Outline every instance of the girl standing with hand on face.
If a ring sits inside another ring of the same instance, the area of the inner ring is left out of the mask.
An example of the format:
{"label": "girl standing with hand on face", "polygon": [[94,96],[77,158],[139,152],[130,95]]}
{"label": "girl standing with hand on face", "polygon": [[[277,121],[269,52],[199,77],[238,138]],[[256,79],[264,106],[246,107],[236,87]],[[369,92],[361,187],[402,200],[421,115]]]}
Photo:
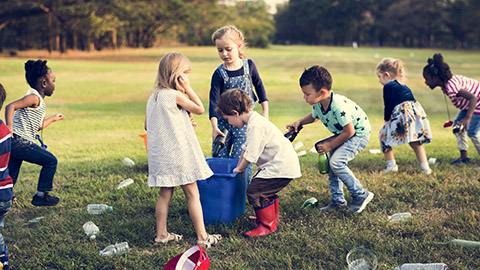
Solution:
{"label": "girl standing with hand on face", "polygon": [[37,60],[29,60],[25,63],[26,79],[31,88],[27,92],[24,97],[11,103],[6,106],[5,113],[6,124],[12,135],[10,160],[8,165],[10,174],[13,180],[14,186],[17,180],[22,162],[25,161],[42,166],[38,182],[36,195],[33,198],[31,203],[36,206],[53,206],[59,203],[59,198],[47,194],[53,189],[53,180],[56,172],[57,164],[57,159],[53,154],[35,143],[35,136],[38,131],[42,130],[54,122],[65,118],[63,114],[56,114],[50,118],[44,119],[46,110],[46,106],[44,100],[45,96],[51,96],[55,89],[55,83],[56,77],[54,72],[46,65],[47,61]]}
{"label": "girl standing with hand on face", "polygon": [[398,59],[385,58],[378,65],[376,71],[379,81],[383,85],[384,113],[384,117],[385,123],[380,132],[379,136],[382,150],[388,165],[384,168],[384,174],[398,171],[398,167],[393,153],[392,146],[398,146],[408,143],[415,153],[421,169],[424,173],[428,175],[432,172],[429,166],[423,144],[431,142],[432,136],[430,125],[425,112],[420,103],[416,101],[410,89],[405,85],[400,83],[404,78],[404,69],[402,61]]}
{"label": "girl standing with hand on face", "polygon": [[188,115],[188,111],[198,115],[204,113],[204,108],[199,98],[190,85],[189,78],[191,67],[189,60],[182,53],[172,52],[167,54],[160,60],[154,91],[150,97],[147,104],[145,126],[147,133],[148,167],[149,171],[148,182],[149,187],[161,187],[155,210],[156,220],[156,233],[155,242],[165,244],[171,241],[181,241],[182,235],[167,232],[167,219],[169,203],[173,195],[175,186],[180,186],[183,190],[188,203],[188,210],[197,235],[197,244],[207,247],[217,244],[221,237],[220,235],[211,235],[207,234],[204,226],[202,209],[199,192],[196,181],[208,178],[213,174],[206,161]]}

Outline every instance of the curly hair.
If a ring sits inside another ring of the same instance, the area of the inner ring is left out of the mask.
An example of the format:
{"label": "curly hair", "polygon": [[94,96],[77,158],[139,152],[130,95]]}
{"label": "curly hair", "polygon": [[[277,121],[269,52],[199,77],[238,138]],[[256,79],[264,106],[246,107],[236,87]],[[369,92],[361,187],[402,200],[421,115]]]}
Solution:
{"label": "curly hair", "polygon": [[307,85],[311,83],[316,92],[320,91],[323,87],[323,89],[331,90],[333,80],[328,70],[321,66],[316,65],[304,70],[299,80],[300,86],[302,87]]}
{"label": "curly hair", "polygon": [[219,99],[215,111],[222,116],[229,115],[234,115],[233,110],[237,111],[240,114],[251,111],[252,105],[252,101],[246,92],[240,89],[231,89],[221,94]]}
{"label": "curly hair", "polygon": [[43,77],[49,72],[50,68],[46,65],[47,61],[45,60],[28,60],[25,64],[24,66],[25,70],[25,75],[27,82],[30,86],[30,87],[35,88],[39,79]]}
{"label": "curly hair", "polygon": [[437,77],[438,78],[445,83],[452,78],[452,74],[450,68],[448,64],[444,62],[442,54],[438,53],[433,55],[433,59],[428,57],[428,61],[426,66],[424,67],[423,72],[428,74],[433,78]]}

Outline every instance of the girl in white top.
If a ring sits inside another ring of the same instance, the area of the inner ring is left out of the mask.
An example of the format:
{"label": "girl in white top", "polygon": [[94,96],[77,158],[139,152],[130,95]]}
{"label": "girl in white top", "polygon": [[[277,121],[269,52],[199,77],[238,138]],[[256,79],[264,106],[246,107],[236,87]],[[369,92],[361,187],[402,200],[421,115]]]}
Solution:
{"label": "girl in white top", "polygon": [[188,111],[199,115],[205,111],[201,101],[189,84],[189,77],[191,66],[189,60],[181,53],[172,52],[166,54],[160,61],[154,90],[147,103],[145,126],[147,134],[148,166],[149,170],[148,183],[149,187],[161,187],[155,210],[156,216],[156,243],[165,243],[182,240],[182,235],[167,232],[167,221],[168,207],[174,191],[174,186],[181,186],[188,202],[188,210],[197,234],[197,243],[206,247],[217,244],[221,237],[220,235],[207,235],[203,221],[203,214],[197,185],[196,181],[208,178],[213,175],[206,161],[188,115]]}

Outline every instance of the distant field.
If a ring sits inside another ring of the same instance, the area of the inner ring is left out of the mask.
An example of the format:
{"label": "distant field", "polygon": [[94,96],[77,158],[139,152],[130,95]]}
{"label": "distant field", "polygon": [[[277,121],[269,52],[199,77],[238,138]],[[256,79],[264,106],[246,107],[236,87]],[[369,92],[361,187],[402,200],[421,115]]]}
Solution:
{"label": "distant field", "polygon": [[[303,101],[298,80],[304,69],[316,64],[325,66],[333,75],[333,90],[356,101],[368,114],[373,128],[369,146],[351,162],[350,167],[365,186],[376,194],[375,198],[362,214],[357,216],[344,212],[322,213],[317,209],[306,211],[298,210],[305,199],[316,197],[321,205],[329,203],[330,196],[327,177],[319,174],[315,168],[316,154],[311,152],[300,158],[303,176],[280,193],[281,222],[277,234],[256,240],[242,238],[242,233],[254,225],[241,217],[229,227],[210,227],[207,231],[223,234],[222,246],[207,251],[211,261],[211,269],[347,269],[345,257],[349,250],[361,245],[370,249],[377,255],[380,269],[391,269],[404,263],[444,262],[452,269],[480,269],[480,250],[438,244],[454,238],[479,241],[480,158],[470,143],[472,165],[455,167],[448,163],[458,157],[454,134],[441,126],[448,118],[444,97],[439,89],[431,91],[424,83],[421,73],[427,58],[440,51],[454,73],[480,79],[480,53],[476,51],[455,51],[416,49],[315,47],[311,46],[273,46],[268,49],[247,49],[248,57],[255,61],[267,90],[270,107],[270,120],[283,131],[285,125],[310,112],[311,107]],[[183,52],[192,62],[191,84],[207,107],[211,75],[220,62],[214,47],[167,47],[157,49],[127,49],[89,53],[71,52],[65,55],[53,55],[40,51],[19,52],[17,57],[0,57],[0,81],[7,90],[6,104],[21,97],[28,88],[24,76],[23,63],[29,59],[45,58],[57,77],[57,87],[53,96],[46,99],[48,115],[63,113],[66,120],[53,124],[43,131],[44,141],[60,161],[53,190],[62,200],[58,206],[51,208],[36,208],[29,203],[35,191],[39,168],[25,163],[14,191],[19,201],[6,218],[3,233],[13,269],[161,269],[169,259],[194,244],[195,234],[187,212],[186,201],[179,188],[170,204],[169,231],[184,234],[184,242],[165,246],[153,245],[155,230],[154,207],[159,191],[146,186],[147,160],[142,138],[146,102],[151,92],[160,58],[168,51]],[[382,89],[375,74],[375,67],[384,56],[403,59],[407,69],[407,84],[427,112],[433,130],[434,142],[425,146],[428,157],[438,158],[431,176],[422,175],[413,152],[408,146],[394,148],[400,173],[383,176],[384,159],[382,154],[369,154],[369,149],[379,149],[378,132],[383,124],[383,108]],[[330,135],[324,126],[315,124],[304,128],[296,140],[304,143],[302,150],[309,150],[315,142]],[[210,156],[211,130],[207,113],[194,118],[199,125],[196,132],[206,158]],[[98,256],[98,251],[111,243],[128,241],[132,251],[122,257],[106,258]],[[105,203],[114,206],[113,213],[101,216],[90,216],[85,210],[88,203]],[[102,233],[95,241],[89,241],[82,231],[82,224],[91,219],[99,226]],[[412,220],[403,224],[388,224],[387,215],[407,211],[413,214]],[[135,184],[118,192],[115,185],[127,178],[135,179]],[[121,160],[128,156],[137,163],[133,168],[124,167]],[[40,222],[31,224],[27,221],[38,216],[46,217]],[[458,111],[447,101],[452,119]],[[247,215],[254,212],[247,205]]]}

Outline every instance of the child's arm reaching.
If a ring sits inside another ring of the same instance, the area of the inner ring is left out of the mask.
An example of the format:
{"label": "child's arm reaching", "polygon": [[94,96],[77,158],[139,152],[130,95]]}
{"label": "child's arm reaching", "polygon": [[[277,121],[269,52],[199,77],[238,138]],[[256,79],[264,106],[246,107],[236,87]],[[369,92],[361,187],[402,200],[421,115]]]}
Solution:
{"label": "child's arm reaching", "polygon": [[469,92],[465,90],[460,90],[457,95],[457,96],[462,97],[468,100],[469,102],[469,106],[466,114],[464,118],[457,123],[464,125],[467,128],[477,104],[478,100],[476,96]]}
{"label": "child's arm reaching", "polygon": [[233,173],[244,173],[246,166],[247,168],[250,163],[245,159],[244,158],[244,151],[246,150],[243,150],[239,159],[238,164],[237,162],[237,166],[233,171]]}
{"label": "child's arm reaching", "polygon": [[44,129],[52,123],[59,120],[63,120],[64,119],[64,115],[62,114],[55,114],[55,115],[44,120],[42,126],[41,125],[40,130]]}
{"label": "child's arm reaching", "polygon": [[13,120],[14,114],[16,110],[24,108],[29,107],[35,108],[39,106],[40,101],[38,97],[37,96],[32,94],[33,95],[28,95],[7,105],[5,108],[5,119],[7,128],[9,129],[11,134],[13,134]]}
{"label": "child's arm reaching", "polygon": [[322,144],[318,144],[317,147],[317,152],[320,154],[326,153],[331,151],[331,150],[336,148],[355,135],[355,130],[352,122],[349,123],[343,127],[343,132],[339,135],[337,136],[333,139]]}
{"label": "child's arm reaching", "polygon": [[179,85],[185,92],[185,93],[189,98],[185,97],[185,96],[180,90],[178,94],[177,92],[176,100],[177,104],[186,110],[195,114],[199,115],[203,113],[204,111],[204,107],[201,101],[190,85],[188,77],[184,76],[180,76],[178,79],[179,83]]}
{"label": "child's arm reaching", "polygon": [[312,123],[317,121],[317,119],[313,118],[312,113],[309,113],[309,114],[302,118],[290,124],[288,124],[286,125],[286,129],[289,130],[293,128],[296,132],[298,131],[298,127],[301,126]]}

